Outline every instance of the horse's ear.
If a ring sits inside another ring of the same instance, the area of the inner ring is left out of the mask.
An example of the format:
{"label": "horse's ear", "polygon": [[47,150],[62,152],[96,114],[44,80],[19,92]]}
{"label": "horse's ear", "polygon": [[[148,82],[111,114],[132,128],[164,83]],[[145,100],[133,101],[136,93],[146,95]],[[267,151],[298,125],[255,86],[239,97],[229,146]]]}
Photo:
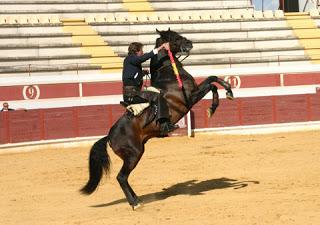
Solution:
{"label": "horse's ear", "polygon": [[161,33],[156,27],[156,31],[159,35]]}
{"label": "horse's ear", "polygon": [[162,43],[161,42],[161,38],[157,38],[156,41],[156,47],[159,47]]}
{"label": "horse's ear", "polygon": [[169,26],[168,31],[170,31],[170,27]]}

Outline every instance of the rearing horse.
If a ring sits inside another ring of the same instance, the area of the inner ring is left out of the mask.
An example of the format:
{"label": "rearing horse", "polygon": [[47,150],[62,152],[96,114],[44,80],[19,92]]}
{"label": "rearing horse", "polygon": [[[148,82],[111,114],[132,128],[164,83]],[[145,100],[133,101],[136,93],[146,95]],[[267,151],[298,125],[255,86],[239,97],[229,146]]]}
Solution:
{"label": "rearing horse", "polygon": [[[116,154],[123,160],[123,165],[118,174],[117,179],[125,195],[128,202],[135,210],[139,205],[139,199],[131,187],[128,182],[128,177],[138,163],[144,152],[146,142],[153,137],[159,137],[160,133],[159,125],[155,121],[155,115],[157,111],[155,104],[151,104],[151,106],[138,116],[133,116],[129,111],[122,115],[118,120],[111,128],[108,135],[100,139],[92,146],[89,157],[89,179],[87,183],[81,190],[82,193],[87,194],[93,193],[97,187],[103,175],[103,170],[108,174],[110,166],[110,159],[107,150],[107,142]],[[184,69],[182,64],[178,60],[175,55],[179,52],[183,51],[188,52],[192,49],[192,42],[179,34],[169,29],[168,31],[157,31],[160,35],[156,45],[160,45],[165,42],[169,42],[171,51],[183,86],[179,88],[176,75],[173,69],[169,56],[165,50],[161,51],[162,58],[153,58],[151,62],[152,81],[152,85],[162,90],[168,103],[172,122],[176,123],[200,100],[210,91],[213,93],[213,102],[208,111],[211,117],[219,103],[218,97],[217,87],[211,83],[216,82],[223,86],[227,91],[227,98],[234,98],[229,83],[215,76],[211,76],[197,85],[193,77]],[[148,92],[144,92],[142,96],[151,100],[154,99],[156,94]]]}

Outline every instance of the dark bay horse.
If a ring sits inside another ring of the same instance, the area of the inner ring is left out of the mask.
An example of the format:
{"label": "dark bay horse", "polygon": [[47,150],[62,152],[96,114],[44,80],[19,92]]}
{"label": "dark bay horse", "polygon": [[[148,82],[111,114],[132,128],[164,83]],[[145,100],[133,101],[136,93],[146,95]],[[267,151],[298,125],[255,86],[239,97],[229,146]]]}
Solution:
{"label": "dark bay horse", "polygon": [[[153,104],[138,116],[133,116],[127,111],[111,128],[108,135],[100,139],[92,146],[89,157],[89,179],[87,183],[80,191],[85,194],[90,194],[95,191],[102,177],[104,171],[108,174],[110,166],[110,160],[107,151],[107,143],[113,149],[114,153],[120,157],[123,161],[123,165],[117,176],[117,179],[125,195],[128,202],[135,210],[139,205],[139,199],[131,187],[128,182],[128,177],[138,163],[144,152],[146,142],[153,137],[159,137],[160,133],[159,125],[155,121],[156,107]],[[211,83],[216,82],[225,88],[227,92],[227,97],[231,99],[233,96],[229,83],[215,76],[210,76],[198,85],[196,83],[194,79],[183,67],[175,55],[179,52],[183,51],[188,52],[192,49],[192,42],[179,34],[169,29],[168,31],[157,31],[161,37],[157,39],[156,44],[158,46],[165,42],[170,42],[170,49],[173,54],[183,86],[179,87],[177,81],[171,62],[165,50],[161,51],[162,58],[155,58],[151,60],[152,85],[162,90],[168,103],[172,122],[176,123],[200,100],[210,91],[214,94],[212,104],[208,111],[211,117],[219,103],[219,98],[216,86]],[[153,99],[152,94],[145,92],[142,97]]]}

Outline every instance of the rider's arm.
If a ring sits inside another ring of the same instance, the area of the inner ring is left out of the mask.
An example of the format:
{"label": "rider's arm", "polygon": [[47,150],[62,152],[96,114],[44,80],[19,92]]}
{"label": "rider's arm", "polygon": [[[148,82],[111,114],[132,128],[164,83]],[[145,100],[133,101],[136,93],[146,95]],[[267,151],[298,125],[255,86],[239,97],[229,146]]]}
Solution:
{"label": "rider's arm", "polygon": [[134,55],[133,57],[130,57],[130,63],[134,65],[139,65],[149,59],[153,56],[159,52],[152,50],[151,52],[143,54],[142,56],[138,56]]}
{"label": "rider's arm", "polygon": [[151,58],[155,55],[158,54],[158,50],[159,51],[163,48],[165,48],[167,51],[169,48],[169,43],[165,43],[163,44],[157,48],[154,49],[148,53],[141,55],[143,56],[138,56],[134,55],[136,56],[130,58],[130,63],[134,64],[135,65],[139,65],[147,60]]}

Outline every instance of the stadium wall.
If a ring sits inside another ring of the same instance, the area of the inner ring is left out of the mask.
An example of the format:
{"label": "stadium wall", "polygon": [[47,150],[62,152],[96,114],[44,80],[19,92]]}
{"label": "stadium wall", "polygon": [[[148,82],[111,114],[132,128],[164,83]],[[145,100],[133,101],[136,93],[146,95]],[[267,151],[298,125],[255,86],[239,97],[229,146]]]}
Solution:
{"label": "stadium wall", "polygon": [[[100,73],[100,77],[92,75],[88,78],[73,78],[67,77],[58,81],[53,77],[34,77],[16,80],[13,82],[7,79],[7,83],[3,82],[0,87],[0,101],[8,101],[16,106],[29,109],[27,111],[21,110],[0,113],[0,145],[6,145],[10,143],[20,143],[34,141],[96,136],[103,135],[107,133],[113,123],[123,114],[124,110],[118,103],[121,99],[121,82],[119,78],[120,74],[111,75],[107,78],[102,78]],[[303,71],[281,71],[269,70],[254,71],[238,69],[234,71],[221,71],[221,74],[228,74],[220,77],[232,83],[235,97],[233,101],[225,100],[225,91],[220,88],[219,93],[221,99],[219,108],[211,119],[207,117],[206,109],[211,105],[211,95],[209,94],[201,101],[193,107],[191,115],[191,129],[200,130],[215,128],[250,126],[270,124],[281,124],[299,122],[320,121],[320,75],[317,70]],[[187,135],[187,118],[179,122],[181,127],[174,135]],[[195,75],[196,82],[200,82],[206,77],[202,74],[220,74],[215,71],[198,71]]]}

